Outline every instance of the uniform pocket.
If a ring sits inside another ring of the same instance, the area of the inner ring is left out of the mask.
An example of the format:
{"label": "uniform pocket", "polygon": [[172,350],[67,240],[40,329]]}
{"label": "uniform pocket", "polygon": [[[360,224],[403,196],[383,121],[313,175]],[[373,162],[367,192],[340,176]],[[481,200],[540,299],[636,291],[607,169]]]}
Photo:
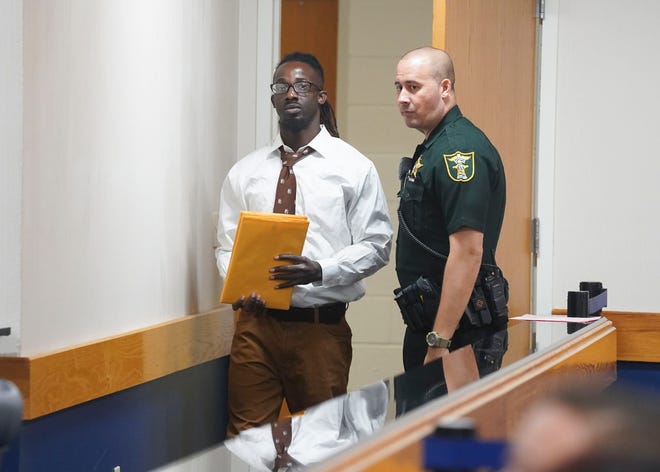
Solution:
{"label": "uniform pocket", "polygon": [[409,201],[413,201],[417,202],[422,200],[424,188],[421,182],[417,181],[406,181],[403,187],[400,192],[400,195],[402,202]]}

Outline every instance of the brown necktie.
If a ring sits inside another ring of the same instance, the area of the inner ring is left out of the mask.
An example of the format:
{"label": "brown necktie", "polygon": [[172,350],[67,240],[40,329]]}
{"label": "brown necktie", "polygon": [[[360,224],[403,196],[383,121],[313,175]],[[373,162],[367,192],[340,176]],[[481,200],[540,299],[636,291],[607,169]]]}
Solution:
{"label": "brown necktie", "polygon": [[276,451],[276,456],[273,471],[288,470],[295,466],[300,466],[299,462],[289,455],[288,450],[291,444],[292,438],[292,417],[287,418],[280,418],[277,422],[271,423],[271,430],[274,444]]}
{"label": "brown necktie", "polygon": [[293,170],[293,165],[306,156],[312,150],[309,146],[296,153],[290,153],[285,151],[282,145],[280,151],[282,163],[282,167],[279,178],[276,190],[275,201],[273,212],[276,213],[295,214],[296,184],[296,179]]}

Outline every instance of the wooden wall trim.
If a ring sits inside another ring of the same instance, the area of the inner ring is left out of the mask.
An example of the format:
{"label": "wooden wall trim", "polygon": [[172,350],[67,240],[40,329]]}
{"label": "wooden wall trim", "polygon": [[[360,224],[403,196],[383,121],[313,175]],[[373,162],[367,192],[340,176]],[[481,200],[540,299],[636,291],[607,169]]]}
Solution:
{"label": "wooden wall trim", "polygon": [[[660,313],[640,312],[608,311],[603,310],[603,315],[613,323],[618,332],[617,341],[617,360],[624,361],[649,362],[660,362]],[[552,314],[566,315],[566,309],[553,309]]]}
{"label": "wooden wall trim", "polygon": [[531,358],[522,360],[493,375],[437,401],[420,408],[392,424],[381,433],[365,441],[317,467],[314,471],[380,471],[423,471],[421,463],[421,443],[432,431],[441,418],[468,416],[474,418],[479,426],[479,436],[486,438],[506,438],[515,425],[520,416],[533,401],[554,390],[564,387],[577,377],[604,388],[616,379],[616,330],[608,319],[599,324],[552,350]]}
{"label": "wooden wall trim", "polygon": [[433,0],[433,17],[432,40],[432,46],[439,49],[446,49],[446,0]]}
{"label": "wooden wall trim", "polygon": [[28,357],[0,357],[0,376],[15,383],[22,393],[24,404],[24,419],[29,420],[165,376],[229,354],[234,324],[231,308],[227,307],[205,313],[186,316],[142,329],[44,354]]}

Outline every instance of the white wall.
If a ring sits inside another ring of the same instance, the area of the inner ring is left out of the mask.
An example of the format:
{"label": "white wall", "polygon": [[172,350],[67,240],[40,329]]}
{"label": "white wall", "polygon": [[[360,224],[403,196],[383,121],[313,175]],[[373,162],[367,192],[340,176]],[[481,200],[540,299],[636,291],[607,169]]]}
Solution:
{"label": "white wall", "polygon": [[22,113],[22,2],[18,0],[1,0],[0,6],[0,200],[0,327],[11,327],[11,337],[0,337],[0,353],[17,353],[20,336],[20,313],[21,285],[20,281],[21,225],[21,187]]}
{"label": "white wall", "polygon": [[657,59],[660,42],[656,24],[660,14],[660,2],[652,0],[636,0],[623,3],[615,0],[550,0],[550,7],[558,14],[556,76],[555,117],[554,228],[553,307],[566,307],[566,292],[577,289],[581,280],[601,280],[608,289],[608,308],[614,310],[660,312],[655,285],[660,279],[660,251],[657,214],[660,207],[660,162],[655,155],[660,147],[660,134],[657,130],[660,95],[657,82],[660,75],[660,63]]}
{"label": "white wall", "polygon": [[22,235],[22,354],[27,356],[131,330],[187,314],[208,310],[217,305],[218,285],[213,255],[214,221],[221,178],[236,158],[238,7],[238,0],[141,0],[75,0],[25,1],[24,6],[24,123]]}

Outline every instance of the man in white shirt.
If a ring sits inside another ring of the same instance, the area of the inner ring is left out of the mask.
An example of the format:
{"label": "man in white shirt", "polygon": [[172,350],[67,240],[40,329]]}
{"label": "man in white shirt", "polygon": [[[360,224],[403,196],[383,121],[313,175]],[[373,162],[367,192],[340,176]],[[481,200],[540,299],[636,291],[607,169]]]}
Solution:
{"label": "man in white shirt", "polygon": [[284,398],[291,413],[299,411],[346,392],[352,355],[351,331],[344,317],[348,303],[365,296],[365,288],[362,279],[386,265],[389,260],[392,232],[386,200],[377,172],[372,162],[338,136],[334,116],[323,87],[323,69],[314,56],[303,53],[292,53],[282,59],[274,72],[271,101],[279,116],[280,136],[273,144],[250,153],[231,168],[222,187],[219,212],[217,262],[222,278],[226,275],[240,211],[272,212],[277,209],[275,194],[285,155],[295,157],[294,171],[296,183],[295,200],[291,210],[308,217],[310,224],[301,256],[285,254],[277,258],[291,263],[271,269],[270,279],[281,281],[277,288],[294,287],[290,310],[269,310],[267,301],[246,287],[246,293],[233,306],[239,310],[230,358],[229,377],[229,416],[228,435],[233,436],[242,430],[277,420]]}

